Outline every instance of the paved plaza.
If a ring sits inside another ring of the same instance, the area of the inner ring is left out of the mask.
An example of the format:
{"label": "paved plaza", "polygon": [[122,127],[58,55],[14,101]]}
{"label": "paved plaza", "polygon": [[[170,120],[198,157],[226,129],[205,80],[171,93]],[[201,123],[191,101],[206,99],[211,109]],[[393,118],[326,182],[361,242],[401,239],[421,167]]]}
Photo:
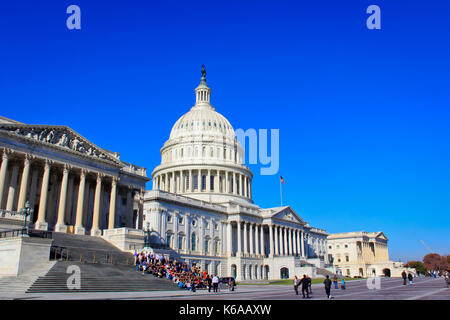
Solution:
{"label": "paved plaza", "polygon": [[[33,300],[37,299],[50,300],[87,300],[91,299],[124,300],[184,300],[188,299],[203,300],[298,300],[302,301],[317,300],[325,300],[326,298],[324,289],[322,284],[313,284],[312,289],[313,293],[310,299],[303,299],[301,295],[296,296],[293,287],[289,285],[238,285],[236,291],[231,292],[226,289],[222,289],[219,293],[210,293],[205,290],[200,290],[194,293],[182,290],[150,292],[120,292],[100,293],[28,294],[24,294],[12,296],[4,294],[0,295],[0,299],[20,299]],[[348,281],[346,290],[334,289],[331,292],[334,300],[450,300],[450,289],[446,287],[445,282],[443,278],[427,278],[415,279],[414,285],[402,285],[402,280],[398,278],[383,278],[381,281],[381,289],[368,290],[365,280]]]}

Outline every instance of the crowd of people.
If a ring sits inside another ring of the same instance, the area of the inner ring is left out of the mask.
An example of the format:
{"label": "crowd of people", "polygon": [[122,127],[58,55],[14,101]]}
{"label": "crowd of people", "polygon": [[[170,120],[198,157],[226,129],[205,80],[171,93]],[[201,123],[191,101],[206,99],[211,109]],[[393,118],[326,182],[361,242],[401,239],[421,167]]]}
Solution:
{"label": "crowd of people", "polygon": [[[162,255],[143,251],[139,253],[137,252],[134,253],[135,259],[136,271],[140,271],[143,275],[150,274],[159,278],[167,278],[177,285],[181,289],[185,289],[194,292],[198,289],[208,289],[209,292],[220,292],[222,282],[223,283],[217,275],[211,275],[197,266],[188,267],[187,263],[182,263],[176,259],[172,260]],[[235,284],[234,279],[231,279],[225,284],[229,290],[234,291]]]}

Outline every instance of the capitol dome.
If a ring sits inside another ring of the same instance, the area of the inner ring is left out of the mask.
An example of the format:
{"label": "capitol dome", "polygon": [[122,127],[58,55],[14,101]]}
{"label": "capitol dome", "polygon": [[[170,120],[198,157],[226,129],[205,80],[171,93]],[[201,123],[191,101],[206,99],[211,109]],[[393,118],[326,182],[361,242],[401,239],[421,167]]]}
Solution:
{"label": "capitol dome", "polygon": [[244,150],[237,140],[232,125],[224,116],[217,112],[210,102],[211,90],[206,83],[206,72],[203,66],[200,85],[195,89],[196,103],[191,109],[177,120],[172,128],[169,138],[161,149],[161,164],[155,168],[152,174],[153,180],[153,189],[174,193],[186,195],[203,200],[220,203],[225,202],[231,199],[251,202],[251,186],[252,174],[249,168],[243,164]]}

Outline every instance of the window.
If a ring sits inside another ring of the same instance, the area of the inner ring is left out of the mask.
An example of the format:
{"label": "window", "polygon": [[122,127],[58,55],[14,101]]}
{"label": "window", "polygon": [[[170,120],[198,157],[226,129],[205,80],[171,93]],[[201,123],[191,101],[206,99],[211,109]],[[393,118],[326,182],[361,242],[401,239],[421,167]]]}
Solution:
{"label": "window", "polygon": [[179,235],[181,236],[178,236],[178,249],[184,249],[183,244],[183,236]]}
{"label": "window", "polygon": [[196,234],[194,233],[192,233],[191,240],[191,249],[192,251],[196,251]]}
{"label": "window", "polygon": [[215,227],[214,225],[215,230],[219,230],[219,224],[215,224]]}
{"label": "window", "polygon": [[201,190],[206,190],[206,176],[204,175],[202,175],[202,181]]}
{"label": "window", "polygon": [[195,226],[196,226],[196,220],[192,220],[192,225]]}
{"label": "window", "polygon": [[172,234],[167,234],[166,237],[166,244],[170,247],[172,247],[172,243],[171,242],[172,238]]}
{"label": "window", "polygon": [[215,251],[213,252],[218,253],[219,251],[219,246],[220,242],[219,241],[215,241]]}
{"label": "window", "polygon": [[205,245],[204,244],[205,252],[209,252],[209,240],[207,239],[206,238],[204,243]]}
{"label": "window", "polygon": [[178,223],[181,224],[183,223],[183,218],[181,217],[178,218]]}
{"label": "window", "polygon": [[329,246],[329,249],[332,249],[332,246]]}
{"label": "window", "polygon": [[338,245],[336,245],[336,248],[339,249],[341,247]]}
{"label": "window", "polygon": [[349,256],[347,256],[349,255],[345,256],[345,261],[348,262],[349,262]]}
{"label": "window", "polygon": [[167,221],[170,222],[172,222],[172,216],[169,214],[167,217]]}
{"label": "window", "polygon": [[343,246],[346,248],[348,248],[348,245],[346,244]]}

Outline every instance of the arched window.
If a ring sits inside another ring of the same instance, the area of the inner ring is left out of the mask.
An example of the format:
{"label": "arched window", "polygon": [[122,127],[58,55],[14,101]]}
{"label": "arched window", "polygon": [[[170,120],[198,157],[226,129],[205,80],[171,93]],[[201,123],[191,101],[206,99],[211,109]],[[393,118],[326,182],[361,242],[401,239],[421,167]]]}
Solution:
{"label": "arched window", "polygon": [[184,249],[183,242],[183,237],[184,236],[180,235],[178,237],[178,249]]}
{"label": "arched window", "polygon": [[196,251],[196,234],[194,233],[192,233],[191,238],[191,249],[192,251]]}

